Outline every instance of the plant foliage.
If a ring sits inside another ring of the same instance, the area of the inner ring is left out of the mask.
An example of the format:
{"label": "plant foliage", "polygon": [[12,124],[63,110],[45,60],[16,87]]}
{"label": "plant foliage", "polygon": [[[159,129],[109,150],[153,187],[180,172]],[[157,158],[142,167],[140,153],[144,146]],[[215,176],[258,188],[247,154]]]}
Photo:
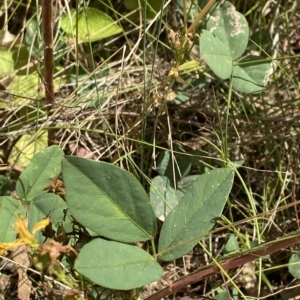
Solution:
{"label": "plant foliage", "polygon": [[[66,212],[79,224],[89,231],[92,236],[102,236],[85,242],[75,262],[75,267],[77,271],[99,285],[109,288],[123,290],[136,288],[159,279],[162,275],[162,270],[155,258],[159,258],[166,261],[175,259],[190,251],[202,235],[206,234],[214,225],[221,213],[232,185],[234,172],[232,168],[217,169],[196,177],[184,191],[179,203],[171,210],[166,219],[159,237],[159,246],[157,256],[153,256],[142,249],[129,243],[153,240],[156,233],[156,218],[146,192],[136,178],[130,173],[111,164],[93,161],[73,156],[63,156],[62,150],[56,146],[52,146],[36,154],[17,182],[16,190],[21,200],[29,202],[30,206],[28,218],[30,231],[38,221],[48,216],[52,222],[52,230],[57,231],[60,226],[64,227],[67,233],[71,218],[66,218]],[[0,200],[6,207],[2,212],[2,219],[11,227],[20,212],[24,215],[22,207],[14,198],[1,196]],[[54,184],[61,172],[66,202],[59,195],[48,192],[50,188],[55,189]],[[12,230],[4,229],[0,242],[13,241],[15,237]],[[77,243],[83,243],[78,237],[74,236],[70,246],[76,247]],[[43,243],[43,236],[39,232],[38,241]],[[107,242],[103,237],[112,240]]]}
{"label": "plant foliage", "polygon": [[257,93],[263,91],[267,82],[268,78],[272,72],[272,66],[270,62],[265,62],[262,57],[255,57],[251,56],[241,57],[246,49],[249,37],[249,27],[246,18],[240,13],[236,11],[235,6],[231,3],[226,1],[224,4],[218,4],[211,9],[212,12],[207,23],[206,30],[202,31],[200,39],[200,51],[202,57],[217,76],[224,80],[230,78],[232,79],[233,88],[240,92],[247,93]]}

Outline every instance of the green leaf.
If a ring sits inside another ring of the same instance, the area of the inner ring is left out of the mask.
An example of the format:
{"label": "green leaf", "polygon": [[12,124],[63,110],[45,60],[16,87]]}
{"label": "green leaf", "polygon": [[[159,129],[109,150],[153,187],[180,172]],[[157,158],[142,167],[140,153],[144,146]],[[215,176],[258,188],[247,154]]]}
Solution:
{"label": "green leaf", "polygon": [[150,200],[155,213],[156,217],[162,221],[164,221],[166,217],[173,207],[174,207],[178,204],[178,200],[176,196],[176,190],[170,185],[170,181],[168,177],[162,176],[155,176],[151,182],[150,195]]}
{"label": "green leaf", "polygon": [[37,19],[39,18],[32,18],[29,20],[27,20],[26,24],[25,37],[25,41],[26,45],[32,54],[34,56],[35,56],[39,57],[43,55],[43,44],[41,43],[42,37],[42,30],[40,24],[40,20]]}
{"label": "green leaf", "polygon": [[188,189],[179,203],[168,215],[162,227],[159,243],[159,249],[160,259],[166,261],[173,260],[182,256],[192,249],[198,242],[197,238],[211,230],[215,224],[216,220],[221,214],[232,186],[234,175],[234,170],[230,168],[216,169],[198,177]]}
{"label": "green leaf", "polygon": [[58,176],[61,172],[61,161],[64,154],[62,150],[57,146],[52,146],[41,151],[35,155],[30,163],[27,167],[23,172],[19,178],[16,185],[16,191],[19,197],[23,200],[30,201],[34,198],[42,194],[48,192],[44,190],[50,183],[52,179]]}
{"label": "green leaf", "polygon": [[21,137],[14,146],[9,156],[9,157],[8,161],[12,164],[17,164],[23,168],[27,167],[36,153],[46,148],[48,140],[48,132],[46,131],[41,131],[38,136],[35,132],[31,134],[25,134],[21,136]]}
{"label": "green leaf", "polygon": [[228,300],[233,299],[235,298],[231,298],[228,293],[228,291],[223,291],[221,292],[216,295],[214,295],[213,299],[218,300]]}
{"label": "green leaf", "polygon": [[117,290],[129,290],[140,287],[157,280],[162,276],[163,270],[153,257],[139,247],[101,239],[96,239],[83,246],[75,262],[75,267],[77,271],[92,281],[101,286]]}
{"label": "green leaf", "polygon": [[63,178],[67,192],[66,196],[67,204],[71,213],[78,222],[100,235],[120,241],[129,242],[135,242],[149,239],[156,234],[156,219],[147,195],[142,186],[132,174],[111,164],[93,161],[77,157],[68,156],[63,161]]}
{"label": "green leaf", "polygon": [[43,194],[38,196],[33,199],[32,204],[35,205],[38,210],[43,213],[43,219],[44,217],[48,217],[51,219],[51,223],[55,226],[57,226],[62,223],[64,222],[64,217],[65,213],[63,212],[67,209],[67,205],[65,201],[59,196],[55,194],[51,193],[46,193],[48,194]]}
{"label": "green leaf", "polygon": [[262,28],[257,27],[250,37],[250,41],[249,46],[248,44],[249,49],[256,51],[267,53],[271,53],[273,46],[272,48],[273,41],[271,36],[269,30]]}
{"label": "green leaf", "polygon": [[239,249],[239,245],[235,235],[233,234],[231,234],[225,246],[223,252],[225,253],[223,254],[228,254],[232,252],[240,250]]}
{"label": "green leaf", "polygon": [[[60,225],[65,222],[65,214],[64,210],[67,209],[67,204],[62,198],[55,194],[51,193],[48,193],[37,196],[30,203],[28,219],[28,227],[31,232],[36,223],[47,217],[51,218],[51,225],[56,229]],[[37,231],[36,236],[39,243],[43,243],[46,239],[43,235],[41,231]]]}
{"label": "green leaf", "polygon": [[11,242],[15,240],[17,234],[13,227],[17,219],[19,213],[20,214],[25,218],[26,216],[26,212],[20,202],[13,198],[9,196],[1,196],[0,199],[0,242],[3,243],[7,242]]}
{"label": "green leaf", "polygon": [[187,189],[192,185],[195,180],[199,178],[200,175],[192,175],[185,177],[178,181],[177,186],[177,190],[184,194],[185,194]]}
{"label": "green leaf", "polygon": [[199,1],[189,0],[185,0],[185,6],[186,10],[184,13],[184,2],[181,0],[177,0],[177,9],[178,11],[182,16],[186,14],[187,16],[187,21],[188,23],[192,23],[196,18],[199,13],[200,13],[200,9],[197,2]]}
{"label": "green leaf", "polygon": [[6,75],[12,72],[14,69],[13,53],[10,51],[8,51],[7,47],[1,46],[0,47],[0,64],[1,66],[0,71],[0,75],[4,74],[5,75]]}
{"label": "green leaf", "polygon": [[[38,100],[44,98],[44,92],[40,92],[38,88],[42,82],[37,72],[35,72],[27,75],[20,75],[14,76],[12,81],[7,87],[7,91],[15,95],[23,95],[26,97],[20,97],[14,96],[11,102],[2,108],[14,110],[12,109],[19,109],[20,106],[33,103],[31,98]],[[54,91],[57,92],[66,81],[66,76],[61,75],[54,79]],[[57,68],[56,71],[57,72],[61,71],[61,68]],[[17,72],[22,73],[23,72]]]}
{"label": "green leaf", "polygon": [[[34,66],[30,66],[31,64],[31,56],[25,44],[18,44],[12,48],[14,63],[14,69],[18,71],[16,75],[22,75],[24,76],[29,74],[36,73],[36,70]],[[35,74],[35,77],[38,78],[38,74]],[[36,91],[36,87],[35,85],[35,89]]]}
{"label": "green leaf", "polygon": [[235,6],[227,1],[223,4],[218,4],[215,9],[211,9],[212,13],[207,23],[207,29],[212,33],[221,41],[223,46],[229,49],[232,60],[239,58],[245,51],[248,43],[249,37],[249,28],[248,23],[246,19],[241,13],[237,12]]}
{"label": "green leaf", "polygon": [[177,183],[177,188],[176,190],[171,186],[169,178],[164,176],[158,176],[154,177],[151,183],[150,194],[150,200],[155,212],[156,217],[163,221],[164,221],[166,217],[169,213],[178,203],[183,197],[187,189],[199,175],[193,175],[184,178]]}
{"label": "green leaf", "polygon": [[[157,164],[157,172],[161,175],[168,177],[173,184],[174,174],[175,171],[175,177],[176,181],[185,176],[190,172],[194,159],[193,157],[189,155],[185,155],[185,153],[174,153],[174,156],[171,155],[170,151],[162,151],[159,156]],[[173,150],[176,151],[181,152],[182,150],[175,146]],[[174,165],[173,166],[172,160],[175,159]]]}
{"label": "green leaf", "polygon": [[290,256],[288,268],[290,274],[295,278],[300,278],[300,251],[294,254],[293,253],[291,257]]}
{"label": "green leaf", "polygon": [[250,93],[258,93],[263,91],[268,81],[270,75],[272,74],[273,70],[272,66],[270,62],[266,62],[262,57],[252,56],[247,56],[238,62],[238,65],[233,66],[233,75],[232,84],[234,89],[240,92],[249,94]]}
{"label": "green leaf", "polygon": [[232,57],[228,45],[222,41],[212,33],[206,30],[203,30],[200,39],[200,51],[201,55],[204,60],[216,75],[223,80],[227,79],[231,76],[232,70]]}
{"label": "green leaf", "polygon": [[[109,16],[101,11],[94,8],[84,8],[79,11],[78,20],[78,42],[81,43],[98,41],[112,36],[122,32],[122,28]],[[70,15],[66,14],[62,17],[60,26],[65,33],[69,43],[75,43],[76,39],[76,13],[75,9],[70,9]]]}

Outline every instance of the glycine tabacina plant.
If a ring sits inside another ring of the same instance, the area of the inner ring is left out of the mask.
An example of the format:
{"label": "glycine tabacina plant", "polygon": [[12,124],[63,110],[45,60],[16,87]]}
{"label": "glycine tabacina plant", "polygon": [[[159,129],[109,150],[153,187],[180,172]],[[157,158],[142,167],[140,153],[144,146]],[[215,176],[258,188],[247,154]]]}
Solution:
{"label": "glycine tabacina plant", "polygon": [[[162,277],[163,270],[158,261],[170,261],[181,257],[188,252],[198,243],[199,239],[210,231],[221,214],[232,186],[234,175],[234,167],[227,167],[208,171],[204,174],[185,179],[187,183],[181,193],[170,191],[171,195],[163,195],[156,186],[157,182],[163,183],[170,189],[168,177],[153,180],[150,194],[151,202],[143,187],[132,174],[112,164],[94,161],[74,156],[66,156],[58,146],[52,146],[41,151],[35,155],[16,183],[16,192],[21,202],[9,196],[3,194],[0,198],[0,223],[6,226],[0,226],[0,243],[8,243],[14,241],[16,236],[13,226],[19,215],[26,217],[26,213],[22,203],[28,204],[28,226],[30,231],[41,220],[46,217],[51,218],[53,231],[62,230],[69,234],[68,244],[78,250],[79,254],[74,261],[69,263],[77,272],[100,286],[116,290],[129,290],[141,287]],[[215,75],[223,80],[231,79],[233,88],[240,92],[249,93],[261,92],[271,71],[271,63],[262,63],[259,57],[243,56],[248,44],[249,36],[248,24],[244,16],[237,12],[231,3],[227,2],[213,7],[205,29],[200,32],[200,54]],[[62,194],[52,193],[47,189],[60,175],[64,190]],[[86,34],[79,38],[81,43],[98,40],[100,35],[92,32],[99,28],[90,25],[88,41]],[[68,38],[73,38],[74,30],[66,16],[60,23]],[[74,225],[81,226],[87,231],[90,238],[83,241],[73,231]],[[164,221],[158,237],[158,249],[153,239],[157,234],[157,217]],[[135,244],[148,241],[152,244],[150,253]],[[37,233],[38,243],[46,243],[44,234]],[[102,15],[93,9],[88,12],[94,16]],[[162,196],[153,200],[154,194]],[[116,33],[121,31],[116,27]],[[173,203],[170,199],[177,199]]]}
{"label": "glycine tabacina plant", "polygon": [[[139,182],[132,174],[109,163],[99,162],[73,156],[64,156],[63,151],[57,146],[52,146],[37,153],[19,178],[16,185],[16,191],[20,200],[29,206],[28,221],[29,232],[41,220],[47,216],[51,219],[54,232],[63,227],[65,232],[71,232],[72,224],[81,224],[89,233],[91,239],[83,244],[79,237],[74,234],[69,240],[69,245],[77,249],[80,243],[79,254],[74,263],[74,268],[81,274],[95,283],[107,288],[121,290],[128,290],[140,287],[157,280],[162,276],[163,270],[157,260],[168,261],[181,257],[195,246],[200,236],[206,234],[214,225],[213,221],[221,214],[232,185],[234,174],[234,170],[230,167],[212,170],[196,178],[186,191],[180,202],[168,213],[160,233],[157,251],[153,239],[157,232],[156,217],[145,190]],[[20,203],[10,196],[0,196],[1,207],[6,207],[0,211],[0,219],[6,230],[0,231],[0,242],[12,242],[16,237],[16,233],[13,229],[13,225],[20,213],[25,219],[26,211]],[[65,191],[64,197],[54,193],[49,193],[48,187],[61,173]],[[148,239],[153,244],[153,252],[149,253],[134,244]],[[45,242],[45,238],[40,232],[37,238],[40,243]]]}

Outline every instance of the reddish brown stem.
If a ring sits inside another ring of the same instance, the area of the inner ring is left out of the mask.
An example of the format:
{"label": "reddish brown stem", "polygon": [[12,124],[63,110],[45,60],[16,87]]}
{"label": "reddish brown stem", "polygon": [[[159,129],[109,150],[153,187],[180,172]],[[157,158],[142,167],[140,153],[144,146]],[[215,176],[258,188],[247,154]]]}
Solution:
{"label": "reddish brown stem", "polygon": [[[48,106],[48,117],[51,113],[51,109],[55,103],[54,93],[53,76],[54,69],[53,58],[53,28],[52,5],[52,0],[42,0],[42,23],[44,43],[44,73],[45,95],[45,100],[46,104],[52,104]],[[48,130],[48,144],[49,146],[55,142],[55,130]]]}
{"label": "reddish brown stem", "polygon": [[168,287],[145,299],[146,300],[159,300],[169,295],[181,290],[187,286],[191,284],[202,280],[210,276],[220,273],[220,267],[224,270],[229,270],[257,259],[271,254],[300,242],[300,232],[299,235],[296,235],[273,242],[263,244],[257,247],[256,246],[257,250],[253,249],[250,253],[245,254],[238,257],[231,258],[226,261],[219,263],[219,266],[215,265],[215,264],[207,266],[173,283]]}

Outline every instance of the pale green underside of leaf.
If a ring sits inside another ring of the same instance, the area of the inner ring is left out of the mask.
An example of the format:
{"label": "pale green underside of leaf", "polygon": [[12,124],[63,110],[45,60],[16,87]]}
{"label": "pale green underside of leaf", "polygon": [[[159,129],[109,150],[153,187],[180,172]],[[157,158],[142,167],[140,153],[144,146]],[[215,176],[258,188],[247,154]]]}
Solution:
{"label": "pale green underside of leaf", "polygon": [[232,72],[232,58],[228,46],[210,32],[206,30],[203,30],[201,35],[200,42],[200,52],[202,57],[215,74],[220,78],[224,80],[229,78]]}
{"label": "pale green underside of leaf", "polygon": [[133,246],[111,241],[106,241],[102,239],[96,239],[83,246],[75,263],[75,267],[77,271],[92,281],[101,286],[117,290],[129,290],[140,287],[157,280],[162,276],[163,270],[156,260],[145,251],[137,246]]}
{"label": "pale green underside of leaf", "polygon": [[290,274],[295,278],[299,279],[300,277],[300,252],[299,252],[292,254],[292,255],[289,260],[288,269]]}
{"label": "pale green underside of leaf", "polygon": [[212,14],[209,18],[207,24],[207,30],[214,34],[215,36],[219,38],[223,45],[222,47],[226,47],[229,49],[232,60],[236,60],[238,58],[243,54],[246,49],[248,43],[249,37],[249,28],[248,23],[246,19],[241,13],[237,12],[235,7],[231,2],[226,1],[223,5],[218,4],[215,9],[212,9]]}

